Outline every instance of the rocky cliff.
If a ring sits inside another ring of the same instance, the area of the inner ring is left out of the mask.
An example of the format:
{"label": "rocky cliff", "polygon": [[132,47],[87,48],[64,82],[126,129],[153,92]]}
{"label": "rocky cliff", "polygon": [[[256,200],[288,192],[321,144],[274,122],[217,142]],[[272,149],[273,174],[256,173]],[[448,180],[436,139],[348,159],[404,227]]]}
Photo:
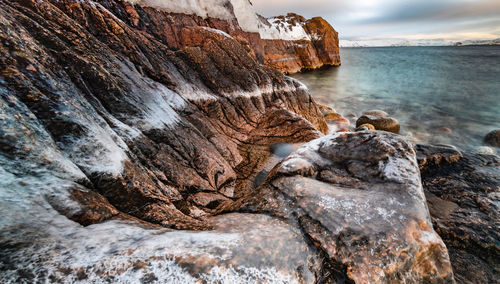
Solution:
{"label": "rocky cliff", "polygon": [[282,16],[267,19],[255,13],[249,0],[232,0],[216,1],[216,4],[207,5],[208,1],[176,1],[128,0],[128,2],[100,1],[113,13],[130,26],[153,35],[171,49],[177,49],[185,46],[184,37],[185,29],[191,27],[202,27],[208,29],[215,29],[229,35],[241,44],[258,63],[285,73],[295,73],[302,70],[315,69],[325,66],[339,66],[340,62],[338,34],[329,23],[319,17],[307,20],[303,17],[292,13]]}
{"label": "rocky cliff", "polygon": [[[17,0],[0,2],[0,232],[0,282],[141,282],[278,283],[453,282],[454,276],[446,247],[431,225],[433,221],[449,237],[456,226],[453,222],[441,222],[428,211],[415,150],[398,135],[381,132],[333,134],[324,118],[326,108],[315,103],[304,85],[269,67],[278,54],[286,57],[279,47],[266,47],[267,40],[301,59],[293,68],[304,69],[303,57],[289,48],[299,41],[309,45],[321,62],[335,59],[336,33],[321,19],[306,21],[295,14],[274,20],[250,20],[241,8],[248,7],[248,1],[108,1]],[[466,238],[455,243],[465,267],[475,255],[472,248],[480,247],[490,255],[477,267],[490,268],[489,279],[495,279],[498,246],[494,236],[461,251]],[[282,162],[283,148],[313,140]],[[289,32],[285,40],[262,38],[284,36],[278,27],[285,20]],[[313,40],[296,39],[306,34]]]}

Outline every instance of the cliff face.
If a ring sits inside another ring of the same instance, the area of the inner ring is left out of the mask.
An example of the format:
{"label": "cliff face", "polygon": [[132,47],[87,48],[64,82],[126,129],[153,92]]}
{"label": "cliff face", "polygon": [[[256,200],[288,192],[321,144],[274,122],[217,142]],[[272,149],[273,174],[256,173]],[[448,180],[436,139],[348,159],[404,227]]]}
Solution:
{"label": "cliff face", "polygon": [[247,0],[241,0],[223,1],[219,9],[226,12],[215,12],[203,6],[194,7],[186,1],[173,1],[177,3],[170,3],[171,1],[131,1],[132,3],[108,1],[99,1],[111,11],[130,26],[154,35],[170,48],[176,49],[186,45],[183,41],[183,29],[187,27],[203,27],[216,29],[224,32],[231,36],[246,48],[250,55],[259,63],[284,73],[295,73],[302,70],[319,68],[323,66],[340,66],[340,60],[338,34],[329,23],[319,17],[308,20],[298,15],[294,14],[266,19],[255,13]]}
{"label": "cliff face", "polygon": [[[157,1],[140,2],[102,1],[19,0],[0,2],[0,208],[0,282],[220,282],[224,283],[273,282],[283,283],[417,281],[441,283],[453,281],[447,250],[431,226],[413,149],[398,137],[382,133],[324,136],[329,130],[320,108],[302,84],[260,64],[265,57],[259,23],[256,32],[228,1],[167,1],[177,9],[175,13],[164,11],[162,7],[148,7]],[[274,148],[281,143],[303,143],[317,138],[321,139],[298,150],[296,155],[267,173],[280,159]],[[193,14],[185,14],[187,2],[212,3],[224,8],[218,17],[210,17],[206,7]],[[333,58],[326,40],[333,40],[335,35],[326,35],[309,44],[325,49],[317,58]],[[315,19],[303,22],[306,30],[320,34],[326,24]],[[262,34],[272,37],[283,34],[269,26]],[[373,207],[378,201],[393,207],[391,211]],[[371,220],[376,215],[370,227],[358,222]],[[290,41],[304,33],[288,34]],[[235,5],[249,2],[230,1]]]}
{"label": "cliff face", "polygon": [[[50,151],[49,163],[71,165],[75,188],[90,187],[104,196],[120,211],[151,222],[179,228],[201,226],[196,217],[210,212],[218,202],[236,197],[235,184],[239,175],[246,175],[246,161],[242,148],[252,145],[268,145],[282,141],[297,142],[309,140],[328,130],[326,124],[313,100],[301,84],[272,70],[260,67],[236,40],[216,30],[186,25],[178,36],[178,49],[173,49],[164,42],[165,37],[130,27],[109,11],[120,2],[22,1],[2,3],[4,16],[2,88],[13,104],[7,102],[2,106],[12,113],[25,114],[25,118],[12,121],[1,130],[26,127],[31,139],[25,143],[12,143],[28,133],[6,132],[5,152],[25,154],[27,147],[36,151],[39,147],[29,144],[46,143],[45,151]],[[86,224],[105,219],[106,214],[94,220],[80,220]]]}

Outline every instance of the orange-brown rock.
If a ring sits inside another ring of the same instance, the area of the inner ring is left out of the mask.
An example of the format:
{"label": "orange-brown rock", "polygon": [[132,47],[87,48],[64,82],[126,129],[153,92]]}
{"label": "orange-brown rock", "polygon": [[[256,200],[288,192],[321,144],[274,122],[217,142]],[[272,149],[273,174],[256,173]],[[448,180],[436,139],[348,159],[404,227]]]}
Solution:
{"label": "orange-brown rock", "polygon": [[340,59],[338,33],[334,29],[328,22],[318,16],[307,21],[302,17],[295,14],[288,14],[287,16],[293,19],[293,24],[299,25],[303,26],[311,40],[297,40],[293,41],[287,40],[263,40],[263,56],[265,65],[285,73],[296,73],[302,70],[315,69],[325,66],[339,66],[341,63]]}

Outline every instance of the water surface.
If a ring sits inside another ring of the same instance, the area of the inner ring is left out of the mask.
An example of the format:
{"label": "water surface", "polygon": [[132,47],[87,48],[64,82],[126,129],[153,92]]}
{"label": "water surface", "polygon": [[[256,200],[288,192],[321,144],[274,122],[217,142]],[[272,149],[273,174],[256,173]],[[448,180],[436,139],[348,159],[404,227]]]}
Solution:
{"label": "water surface", "polygon": [[308,86],[316,100],[324,104],[333,105],[337,111],[344,115],[360,115],[364,110],[377,109],[384,110],[401,122],[402,134],[412,137],[416,142],[451,144],[463,149],[472,150],[482,145],[482,139],[491,130],[500,128],[500,46],[470,46],[466,47],[393,47],[371,48],[341,48],[342,67],[292,75]]}

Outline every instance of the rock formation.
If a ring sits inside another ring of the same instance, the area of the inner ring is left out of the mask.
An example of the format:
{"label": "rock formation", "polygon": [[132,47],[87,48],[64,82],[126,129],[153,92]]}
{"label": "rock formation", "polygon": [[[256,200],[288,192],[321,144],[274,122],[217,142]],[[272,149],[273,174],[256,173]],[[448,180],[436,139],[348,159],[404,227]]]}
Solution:
{"label": "rock formation", "polygon": [[[295,73],[303,70],[319,68],[325,66],[340,66],[339,43],[338,34],[329,23],[319,17],[307,20],[302,16],[291,13],[287,15],[267,19],[255,13],[248,0],[220,0],[218,4],[206,5],[204,1],[166,0],[162,1],[142,0],[128,0],[131,4],[125,2],[105,1],[99,1],[116,16],[132,27],[152,34],[170,48],[177,49],[184,46],[183,35],[187,27],[202,27],[209,30],[231,36],[242,45],[258,63],[285,73]],[[198,1],[198,5],[192,4]]]}
{"label": "rock formation", "polygon": [[[413,148],[396,135],[376,131],[322,136],[330,131],[324,115],[334,112],[316,104],[305,86],[266,65],[288,73],[325,64],[339,64],[337,35],[327,23],[317,18],[308,21],[296,15],[267,20],[243,13],[248,0],[178,1],[135,1],[17,0],[0,2],[0,232],[0,282],[207,282],[240,283],[256,282],[299,283],[400,282],[425,281],[433,283],[454,282],[447,250],[431,225]],[[488,279],[495,279],[495,248],[486,237],[479,246],[493,258],[484,259],[477,269],[492,268]],[[283,162],[278,162],[292,150],[279,151],[282,147],[314,140]],[[457,243],[457,253],[465,259],[475,256],[470,249],[460,250],[467,239]],[[291,64],[275,65],[280,59],[295,56]],[[295,44],[306,44],[303,54],[291,48]],[[193,10],[185,3],[206,3]],[[448,222],[436,227],[448,233]],[[341,128],[341,116],[332,120]],[[165,2],[174,10],[165,10]]]}
{"label": "rock formation", "polygon": [[485,136],[484,141],[485,144],[490,145],[494,147],[500,147],[500,130],[494,130],[490,132]]}
{"label": "rock formation", "polygon": [[333,271],[334,284],[349,279],[357,283],[446,283],[454,281],[446,247],[432,227],[420,179],[416,156],[412,147],[399,136],[385,132],[366,131],[353,133],[339,133],[318,139],[304,145],[271,172],[265,185],[259,188],[258,192],[238,201],[242,207],[235,206],[241,211],[270,212],[274,215],[294,220],[314,245],[325,254],[329,266]]}
{"label": "rock formation", "polygon": [[419,165],[421,169],[423,183],[434,227],[446,244],[450,255],[457,283],[497,283],[500,279],[500,160],[499,156],[463,153],[449,146],[438,146],[418,145],[417,149]]}

